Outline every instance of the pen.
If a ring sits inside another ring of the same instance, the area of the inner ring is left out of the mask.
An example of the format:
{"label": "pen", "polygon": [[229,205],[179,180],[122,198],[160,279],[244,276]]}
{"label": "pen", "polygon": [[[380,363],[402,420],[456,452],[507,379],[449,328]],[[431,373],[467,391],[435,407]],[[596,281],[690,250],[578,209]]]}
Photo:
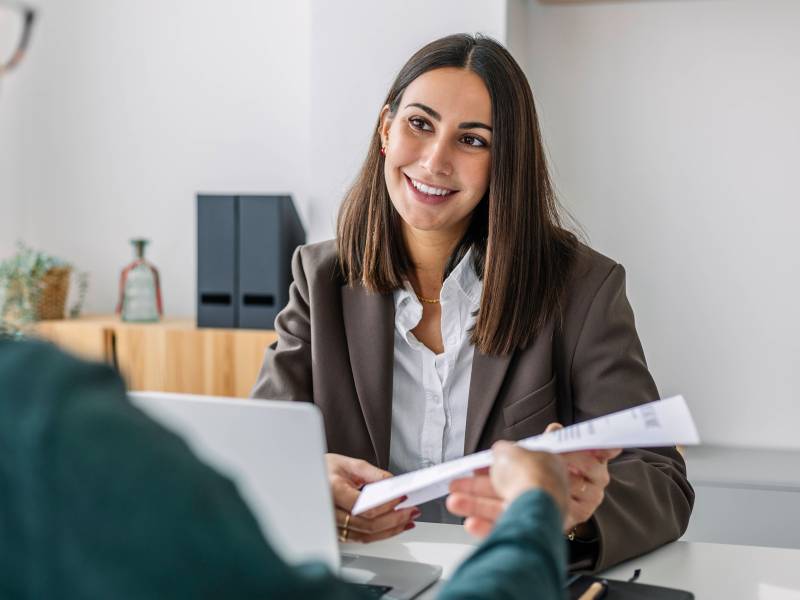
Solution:
{"label": "pen", "polygon": [[579,598],[578,600],[599,600],[605,596],[607,589],[607,582],[603,580],[594,582]]}

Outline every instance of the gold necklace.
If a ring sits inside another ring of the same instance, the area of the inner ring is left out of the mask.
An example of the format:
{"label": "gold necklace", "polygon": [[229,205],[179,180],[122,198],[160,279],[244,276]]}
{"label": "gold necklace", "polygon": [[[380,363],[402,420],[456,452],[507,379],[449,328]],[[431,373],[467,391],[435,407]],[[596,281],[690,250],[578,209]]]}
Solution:
{"label": "gold necklace", "polygon": [[415,294],[418,299],[418,300],[424,303],[431,304],[437,304],[441,301],[440,300],[439,298],[435,299],[429,299],[419,296],[421,295]]}

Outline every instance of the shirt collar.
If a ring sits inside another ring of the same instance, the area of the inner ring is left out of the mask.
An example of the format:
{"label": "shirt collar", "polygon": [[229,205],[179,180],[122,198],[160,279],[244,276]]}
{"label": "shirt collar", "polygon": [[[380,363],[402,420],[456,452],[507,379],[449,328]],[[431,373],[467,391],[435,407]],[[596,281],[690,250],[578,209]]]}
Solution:
{"label": "shirt collar", "polygon": [[473,309],[479,307],[482,288],[482,282],[478,277],[474,267],[474,263],[472,259],[472,252],[470,248],[444,281],[443,288],[443,292],[448,288],[455,288],[466,298]]}

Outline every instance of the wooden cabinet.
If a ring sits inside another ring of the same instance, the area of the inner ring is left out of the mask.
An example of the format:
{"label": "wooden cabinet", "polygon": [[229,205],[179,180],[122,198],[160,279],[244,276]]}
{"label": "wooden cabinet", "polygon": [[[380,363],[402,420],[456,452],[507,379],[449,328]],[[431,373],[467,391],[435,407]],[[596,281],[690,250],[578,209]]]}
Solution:
{"label": "wooden cabinet", "polygon": [[104,361],[117,366],[131,390],[165,391],[239,397],[247,397],[257,377],[266,347],[278,339],[275,331],[261,330],[197,328],[193,320],[167,319],[159,323],[147,324],[122,323],[117,317],[94,316],[75,319],[39,322],[36,327],[37,335],[50,340],[65,349],[92,360]]}

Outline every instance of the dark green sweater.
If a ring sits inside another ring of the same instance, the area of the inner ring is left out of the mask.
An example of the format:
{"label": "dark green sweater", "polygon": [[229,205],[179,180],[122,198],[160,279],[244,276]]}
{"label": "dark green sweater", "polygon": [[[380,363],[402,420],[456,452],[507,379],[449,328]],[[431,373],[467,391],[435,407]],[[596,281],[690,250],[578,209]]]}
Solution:
{"label": "dark green sweater", "polygon": [[[360,598],[360,590],[335,578],[322,564],[291,568],[280,559],[263,538],[255,520],[230,481],[199,461],[181,439],[162,428],[128,402],[122,380],[107,366],[82,362],[42,343],[0,341],[0,598],[100,598],[129,599],[172,598]],[[490,536],[462,566],[442,590],[439,598],[562,598],[565,573],[565,548],[560,532],[558,511],[550,497],[539,490],[526,493],[511,505]]]}

